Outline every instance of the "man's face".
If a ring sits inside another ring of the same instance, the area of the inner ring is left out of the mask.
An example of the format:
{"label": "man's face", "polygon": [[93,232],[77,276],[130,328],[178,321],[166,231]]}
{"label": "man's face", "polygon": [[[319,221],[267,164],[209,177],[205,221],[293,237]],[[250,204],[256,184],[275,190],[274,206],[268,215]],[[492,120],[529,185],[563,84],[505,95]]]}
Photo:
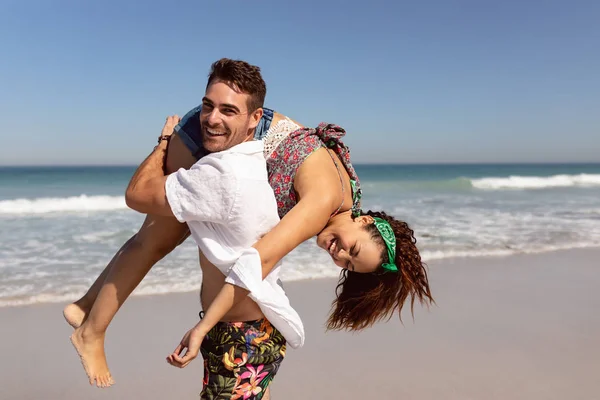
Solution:
{"label": "man's face", "polygon": [[249,113],[248,108],[248,102],[250,95],[235,90],[226,83],[221,81],[214,81],[207,89],[202,102],[202,108],[200,116],[201,127],[204,147],[210,152],[217,152],[225,150],[253,138],[253,131],[258,124],[263,113],[262,107]]}

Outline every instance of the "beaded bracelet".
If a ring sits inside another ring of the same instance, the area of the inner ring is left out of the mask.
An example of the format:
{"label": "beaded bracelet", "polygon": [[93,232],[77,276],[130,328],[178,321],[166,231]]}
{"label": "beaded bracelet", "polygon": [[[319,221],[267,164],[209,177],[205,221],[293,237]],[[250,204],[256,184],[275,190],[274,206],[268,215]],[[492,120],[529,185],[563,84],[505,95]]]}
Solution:
{"label": "beaded bracelet", "polygon": [[169,141],[171,137],[171,135],[162,135],[158,137],[158,142],[160,145],[160,142],[164,140]]}

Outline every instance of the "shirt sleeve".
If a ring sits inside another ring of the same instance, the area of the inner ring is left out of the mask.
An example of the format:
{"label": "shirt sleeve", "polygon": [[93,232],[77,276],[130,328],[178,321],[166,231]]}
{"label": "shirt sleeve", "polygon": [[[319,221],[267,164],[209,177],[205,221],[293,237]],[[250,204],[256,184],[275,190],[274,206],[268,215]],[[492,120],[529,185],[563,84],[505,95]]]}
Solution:
{"label": "shirt sleeve", "polygon": [[181,222],[198,221],[218,223],[226,223],[230,216],[234,204],[237,191],[237,178],[228,164],[219,159],[208,159],[204,158],[193,166],[190,170],[180,169],[168,176],[165,185],[166,196],[171,209],[177,220]]}
{"label": "shirt sleeve", "polygon": [[262,267],[260,255],[256,249],[251,247],[243,250],[233,266],[227,271],[226,282],[243,288],[257,295],[259,294],[263,283],[262,274]]}

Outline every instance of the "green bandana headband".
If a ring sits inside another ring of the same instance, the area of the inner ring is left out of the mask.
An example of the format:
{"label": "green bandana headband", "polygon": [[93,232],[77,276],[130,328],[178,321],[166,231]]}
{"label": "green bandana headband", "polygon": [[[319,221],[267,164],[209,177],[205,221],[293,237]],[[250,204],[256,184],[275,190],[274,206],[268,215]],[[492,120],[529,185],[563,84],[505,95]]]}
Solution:
{"label": "green bandana headband", "polygon": [[391,226],[388,222],[383,219],[374,216],[374,223],[379,232],[383,238],[386,246],[389,260],[389,263],[383,263],[382,266],[385,270],[397,272],[398,269],[394,262],[396,254],[396,238],[393,230]]}

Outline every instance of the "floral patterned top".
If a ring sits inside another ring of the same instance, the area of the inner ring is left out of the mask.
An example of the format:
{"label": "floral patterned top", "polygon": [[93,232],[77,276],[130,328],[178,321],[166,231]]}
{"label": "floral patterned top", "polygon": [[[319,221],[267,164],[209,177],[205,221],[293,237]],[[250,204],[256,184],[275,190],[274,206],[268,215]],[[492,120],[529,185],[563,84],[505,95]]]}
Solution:
{"label": "floral patterned top", "polygon": [[340,158],[351,180],[353,204],[351,209],[354,217],[360,215],[360,203],[362,194],[358,177],[350,161],[350,149],[340,140],[346,133],[344,129],[336,125],[322,123],[316,128],[302,128],[292,132],[287,136],[267,158],[268,179],[276,197],[280,219],[284,217],[297,203],[297,197],[294,188],[294,178],[297,171],[307,157],[322,146],[333,150]]}

